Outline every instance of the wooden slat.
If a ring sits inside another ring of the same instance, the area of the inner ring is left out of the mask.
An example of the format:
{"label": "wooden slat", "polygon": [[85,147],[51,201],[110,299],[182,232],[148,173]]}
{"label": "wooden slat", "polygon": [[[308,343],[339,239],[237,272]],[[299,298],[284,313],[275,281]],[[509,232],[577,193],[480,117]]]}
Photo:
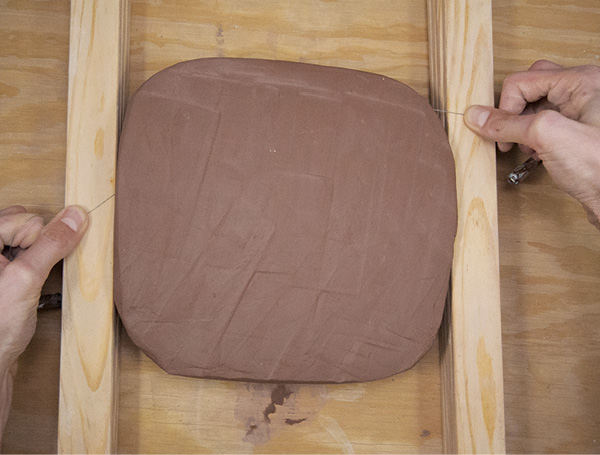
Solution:
{"label": "wooden slat", "polygon": [[472,104],[493,105],[493,73],[491,0],[428,0],[430,50],[430,90],[433,107],[449,112],[442,116],[455,157],[456,164],[458,199],[458,228],[455,246],[450,296],[441,333],[442,393],[444,448],[446,452],[471,453],[500,453],[505,451],[502,358],[500,312],[495,144],[478,138],[464,125],[462,113]]}
{"label": "wooden slat", "polygon": [[129,6],[127,0],[73,0],[71,4],[66,182],[66,205],[79,204],[91,212],[90,229],[77,251],[65,261],[63,289],[63,313],[61,353],[58,450],[62,453],[110,453],[116,451],[117,381],[117,321],[113,306],[113,245],[114,211],[115,165],[119,125],[125,97],[123,90],[127,69]]}

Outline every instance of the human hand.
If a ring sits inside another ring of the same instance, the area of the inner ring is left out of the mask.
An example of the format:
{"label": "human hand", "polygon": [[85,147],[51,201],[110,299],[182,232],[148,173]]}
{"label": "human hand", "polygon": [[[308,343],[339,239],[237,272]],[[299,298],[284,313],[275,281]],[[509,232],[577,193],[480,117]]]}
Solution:
{"label": "human hand", "polygon": [[510,150],[515,143],[520,144],[522,150],[542,161],[556,185],[582,203],[588,215],[588,220],[600,230],[600,67],[590,65],[570,68],[565,68],[549,61],[541,60],[533,64],[529,70],[508,76],[504,83],[498,109],[481,106],[471,106],[465,113],[465,122],[469,128],[488,139],[498,141],[498,148],[504,152]]}
{"label": "human hand", "polygon": [[14,259],[0,254],[0,372],[11,367],[29,343],[34,333],[37,319],[37,309],[42,287],[52,268],[57,262],[71,253],[83,237],[88,225],[88,215],[81,207],[73,206],[63,209],[45,228],[42,218],[28,212],[22,206],[13,206],[0,211],[0,250],[9,245],[13,253],[16,252]]}

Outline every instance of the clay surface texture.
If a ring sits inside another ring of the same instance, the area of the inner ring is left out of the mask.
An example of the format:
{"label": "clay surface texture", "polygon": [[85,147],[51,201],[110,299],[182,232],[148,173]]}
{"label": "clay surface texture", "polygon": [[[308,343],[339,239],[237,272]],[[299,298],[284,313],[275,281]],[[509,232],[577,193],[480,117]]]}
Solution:
{"label": "clay surface texture", "polygon": [[117,171],[115,267],[115,302],[130,338],[168,373],[195,377],[294,382],[352,382],[381,379],[412,367],[431,346],[440,324],[448,286],[456,224],[456,197],[454,163],[445,132],[425,99],[403,84],[383,76],[350,70],[287,62],[237,59],[202,59],[178,64],[154,75],[135,93],[129,104],[120,141]]}

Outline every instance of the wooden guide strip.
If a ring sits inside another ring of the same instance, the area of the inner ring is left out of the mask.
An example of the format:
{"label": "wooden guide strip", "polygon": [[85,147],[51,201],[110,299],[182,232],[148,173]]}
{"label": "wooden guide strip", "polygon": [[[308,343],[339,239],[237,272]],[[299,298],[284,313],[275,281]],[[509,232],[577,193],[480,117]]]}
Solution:
{"label": "wooden guide strip", "polygon": [[[499,276],[496,177],[494,144],[475,135],[464,125],[463,116],[442,113],[441,117],[448,132],[456,163],[458,208],[458,225],[449,300],[440,336],[444,451],[452,453],[501,453],[505,451],[505,442]],[[434,108],[461,114],[472,104],[493,105],[493,73],[491,0],[428,0],[428,15],[430,50],[430,85],[431,101]]]}
{"label": "wooden guide strip", "polygon": [[66,182],[65,205],[78,204],[88,211],[97,206],[90,215],[90,227],[80,246],[65,262],[64,268],[58,442],[58,453],[112,453],[116,452],[118,355],[117,342],[117,320],[113,305],[113,248],[114,208],[115,168],[119,125],[125,102],[125,80],[127,76],[129,13],[129,0],[71,0]]}

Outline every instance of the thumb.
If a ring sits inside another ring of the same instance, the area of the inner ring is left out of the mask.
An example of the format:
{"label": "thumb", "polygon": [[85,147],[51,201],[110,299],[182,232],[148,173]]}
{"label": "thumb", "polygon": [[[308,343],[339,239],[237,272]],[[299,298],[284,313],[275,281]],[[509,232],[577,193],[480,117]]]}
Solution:
{"label": "thumb", "polygon": [[523,144],[541,153],[551,145],[551,138],[557,130],[562,130],[570,120],[554,110],[545,110],[529,115],[517,115],[502,110],[489,107],[475,105],[468,108],[464,115],[466,125],[478,134],[488,139],[503,143],[498,146],[503,151],[508,151],[513,143]]}
{"label": "thumb", "polygon": [[13,271],[17,270],[19,276],[13,278],[25,284],[36,284],[41,286],[49,274],[51,269],[56,263],[70,254],[80,242],[88,226],[89,222],[87,213],[79,206],[69,206],[61,211],[41,232],[33,244],[19,255],[10,265]]}

